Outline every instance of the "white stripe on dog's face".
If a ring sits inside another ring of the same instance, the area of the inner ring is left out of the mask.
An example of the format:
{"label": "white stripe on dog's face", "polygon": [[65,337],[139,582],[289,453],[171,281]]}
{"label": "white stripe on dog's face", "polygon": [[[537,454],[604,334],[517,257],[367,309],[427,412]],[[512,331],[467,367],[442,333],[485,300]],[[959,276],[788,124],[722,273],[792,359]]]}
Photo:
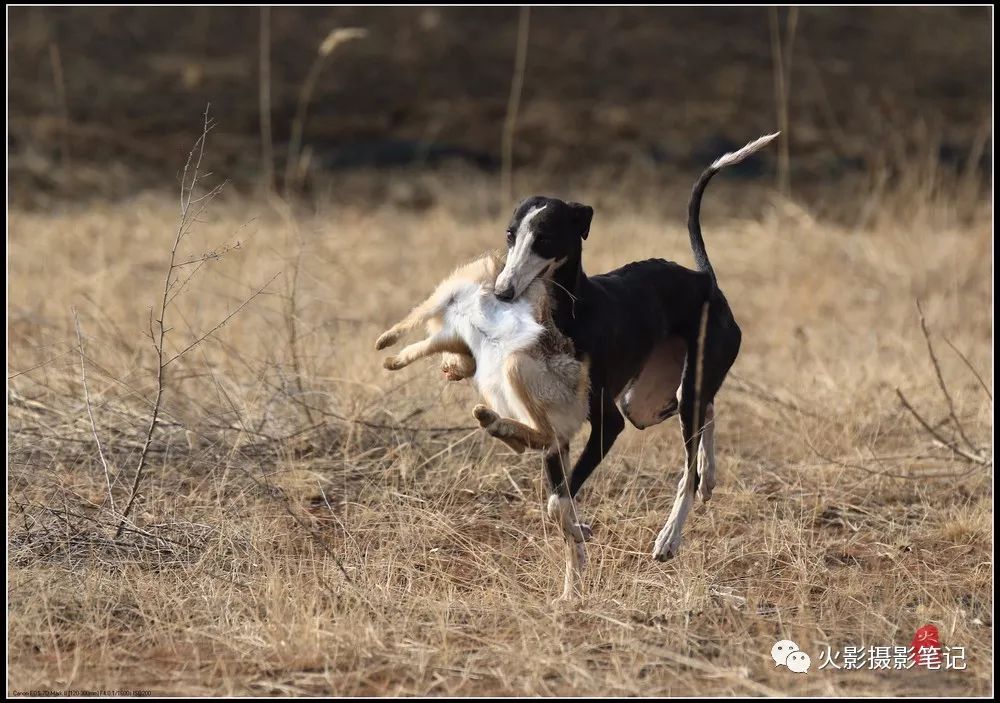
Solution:
{"label": "white stripe on dog's face", "polygon": [[531,222],[546,206],[542,206],[530,210],[521,220],[516,233],[514,246],[509,250],[504,268],[497,277],[495,284],[495,291],[499,293],[513,287],[513,298],[520,296],[532,281],[550,264],[551,260],[537,255],[534,251],[535,232],[531,227]]}

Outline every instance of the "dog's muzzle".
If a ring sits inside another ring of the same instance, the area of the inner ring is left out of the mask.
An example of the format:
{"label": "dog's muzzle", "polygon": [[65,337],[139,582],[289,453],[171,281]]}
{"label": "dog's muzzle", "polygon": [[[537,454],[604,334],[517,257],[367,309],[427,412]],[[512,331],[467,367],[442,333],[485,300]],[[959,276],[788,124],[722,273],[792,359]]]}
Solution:
{"label": "dog's muzzle", "polygon": [[509,302],[513,300],[515,296],[515,289],[513,285],[509,285],[501,290],[495,290],[495,297],[500,300],[505,302]]}

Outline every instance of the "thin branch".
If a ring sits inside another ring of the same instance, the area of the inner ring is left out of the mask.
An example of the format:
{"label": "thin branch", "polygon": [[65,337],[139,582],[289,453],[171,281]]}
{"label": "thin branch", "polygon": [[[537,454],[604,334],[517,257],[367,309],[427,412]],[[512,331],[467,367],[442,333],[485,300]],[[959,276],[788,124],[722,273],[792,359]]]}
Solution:
{"label": "thin branch", "polygon": [[[189,215],[194,190],[197,184],[208,134],[214,125],[209,118],[210,105],[207,105],[203,117],[203,127],[202,132],[188,156],[182,173],[180,189],[180,220],[175,235],[165,276],[157,321],[158,325],[158,334],[154,334],[152,326],[152,310],[150,314],[150,336],[157,356],[156,389],[150,420],[141,449],[133,483],[114,539],[120,538],[136,499],[144,471],[151,441],[158,423],[165,384],[164,339],[167,331],[164,320],[170,300],[168,296],[172,285],[171,281],[176,267],[177,250],[189,225]],[[192,173],[190,184],[186,183],[189,169]],[[191,170],[192,160],[195,166]]]}
{"label": "thin branch", "polygon": [[789,96],[791,73],[791,61],[798,19],[798,8],[793,6],[789,8],[786,20],[786,35],[787,47],[783,52],[778,7],[770,7],[770,26],[775,95],[780,130],[785,137],[781,141],[779,154],[778,183],[780,192],[787,198],[790,194],[790,162],[789,145],[790,141],[789,118]]}
{"label": "thin branch", "polygon": [[965,354],[962,353],[946,336],[944,339],[949,346],[961,359],[980,384],[986,394],[991,402],[993,401],[993,396],[990,389],[980,374]]}
{"label": "thin branch", "polygon": [[[824,462],[844,468],[861,472],[873,476],[896,479],[909,480],[915,480],[931,478],[958,478],[968,475],[975,467],[958,472],[924,472],[912,474],[901,474],[885,471],[877,471],[858,464],[849,463],[826,455],[818,450],[808,437],[804,437],[804,442],[815,455]],[[886,457],[877,457],[869,446],[869,451],[872,455],[873,460],[881,466]]]}
{"label": "thin branch", "polygon": [[115,507],[108,463],[104,453],[94,417],[87,379],[86,370],[86,362],[83,337],[81,332],[78,314],[74,307],[73,312],[78,340],[81,365],[81,372],[86,404],[92,431],[106,479],[108,498],[112,513],[116,512]]}
{"label": "thin branch", "polygon": [[271,279],[250,296],[241,303],[238,307],[215,326],[181,351],[163,363],[164,367],[181,357],[217,331],[264,291],[281,273],[280,271],[272,275]]}
{"label": "thin branch", "polygon": [[941,436],[914,408],[909,402],[898,387],[896,392],[902,404],[934,439],[938,441],[942,446],[948,449],[957,455],[969,461],[982,465],[988,465],[989,459],[978,455],[972,454],[956,446],[954,442],[950,442]]}
{"label": "thin branch", "polygon": [[956,415],[954,403],[943,378],[942,372],[931,342],[930,335],[919,299],[915,301],[921,328],[932,364],[934,368],[939,388],[944,396],[948,405],[949,415],[959,434],[971,451],[978,452],[978,448],[970,441]]}

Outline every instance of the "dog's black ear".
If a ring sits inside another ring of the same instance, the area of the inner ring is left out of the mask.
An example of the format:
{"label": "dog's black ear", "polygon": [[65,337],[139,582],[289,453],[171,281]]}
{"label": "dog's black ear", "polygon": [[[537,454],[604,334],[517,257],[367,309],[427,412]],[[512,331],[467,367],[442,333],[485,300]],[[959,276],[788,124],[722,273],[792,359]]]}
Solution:
{"label": "dog's black ear", "polygon": [[581,239],[586,239],[589,233],[591,223],[593,215],[593,208],[576,202],[569,202],[568,204],[571,209],[575,223],[580,234]]}

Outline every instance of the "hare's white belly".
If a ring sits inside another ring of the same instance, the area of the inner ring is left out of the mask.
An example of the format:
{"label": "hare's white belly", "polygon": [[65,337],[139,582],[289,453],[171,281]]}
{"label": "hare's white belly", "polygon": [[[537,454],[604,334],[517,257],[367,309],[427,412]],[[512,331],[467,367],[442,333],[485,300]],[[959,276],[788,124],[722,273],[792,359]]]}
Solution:
{"label": "hare's white belly", "polygon": [[530,303],[524,300],[509,302],[500,301],[490,291],[484,290],[482,286],[469,283],[461,286],[455,292],[445,315],[445,325],[456,333],[467,345],[476,361],[475,384],[486,402],[496,413],[530,424],[530,417],[511,389],[504,369],[506,361],[511,355],[529,348],[537,342],[543,331],[542,325],[536,320]]}

